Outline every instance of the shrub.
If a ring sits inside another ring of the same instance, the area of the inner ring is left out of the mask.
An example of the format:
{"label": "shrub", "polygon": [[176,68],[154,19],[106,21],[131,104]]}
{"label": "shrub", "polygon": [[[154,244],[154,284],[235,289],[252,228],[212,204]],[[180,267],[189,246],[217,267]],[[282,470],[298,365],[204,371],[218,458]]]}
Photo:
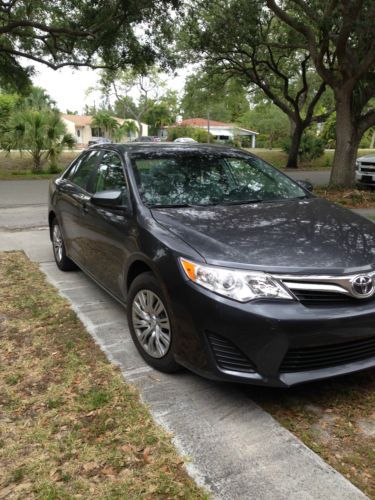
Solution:
{"label": "shrub", "polygon": [[208,138],[210,138],[210,142],[214,142],[214,137],[205,130],[204,129],[187,126],[179,126],[175,127],[170,127],[168,130],[168,136],[167,141],[173,141],[177,138],[182,137],[188,137],[192,138],[198,142],[204,143],[208,143]]}
{"label": "shrub", "polygon": [[[324,154],[325,142],[320,138],[310,133],[305,133],[302,137],[299,148],[299,156],[301,160],[310,160],[315,159],[320,157]],[[288,155],[290,148],[290,139],[284,141],[282,148]]]}

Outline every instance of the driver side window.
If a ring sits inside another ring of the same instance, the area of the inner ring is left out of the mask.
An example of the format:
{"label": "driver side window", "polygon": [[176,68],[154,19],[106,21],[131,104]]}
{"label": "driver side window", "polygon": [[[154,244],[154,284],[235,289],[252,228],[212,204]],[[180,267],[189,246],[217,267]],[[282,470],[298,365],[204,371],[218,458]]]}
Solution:
{"label": "driver side window", "polygon": [[117,153],[110,151],[105,151],[99,164],[93,183],[93,193],[112,190],[121,190],[123,193],[123,203],[126,204],[127,192],[127,185],[124,173],[121,159]]}

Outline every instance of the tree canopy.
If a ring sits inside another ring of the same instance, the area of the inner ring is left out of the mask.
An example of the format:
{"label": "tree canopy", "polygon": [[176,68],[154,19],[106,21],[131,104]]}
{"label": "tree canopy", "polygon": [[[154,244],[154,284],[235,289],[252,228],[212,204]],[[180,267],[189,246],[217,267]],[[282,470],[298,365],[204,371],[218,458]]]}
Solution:
{"label": "tree canopy", "polygon": [[324,118],[326,113],[321,116],[318,104],[327,84],[316,75],[309,52],[303,45],[301,35],[282,22],[258,0],[233,0],[229,2],[225,0],[196,0],[189,9],[184,28],[181,32],[181,46],[196,59],[197,54],[202,58],[208,74],[216,74],[229,78],[236,78],[247,89],[257,88],[283,112],[287,115],[291,126],[292,138],[292,146],[289,154],[288,167],[297,167],[299,144],[304,130],[313,122]]}
{"label": "tree canopy", "polygon": [[366,130],[375,125],[375,109],[370,103],[375,94],[375,2],[371,0],[284,0],[280,2],[275,0],[266,0],[267,5],[283,24],[292,30],[295,35],[294,44],[296,50],[303,49],[308,51],[317,73],[326,84],[332,88],[335,97],[336,117],[336,148],[331,177],[331,184],[347,186],[354,183],[355,160],[359,143]]}
{"label": "tree canopy", "polygon": [[181,106],[183,113],[186,118],[199,117],[206,117],[209,111],[210,119],[226,122],[235,122],[245,113],[250,109],[249,102],[247,98],[247,88],[235,79],[228,80],[218,75],[209,75],[202,70],[187,77],[185,84],[184,93],[181,102]]}
{"label": "tree canopy", "polygon": [[85,0],[55,0],[51,1],[37,0],[0,1],[0,86],[5,87],[13,87],[24,91],[33,72],[32,66],[20,65],[23,57],[30,63],[39,62],[53,69],[69,66],[78,67],[84,66],[120,68],[130,67],[142,68],[153,63],[157,59],[163,64],[171,53],[166,47],[172,38],[172,27],[170,21],[171,12],[178,4],[180,0],[113,0],[109,2],[104,0],[89,1]]}

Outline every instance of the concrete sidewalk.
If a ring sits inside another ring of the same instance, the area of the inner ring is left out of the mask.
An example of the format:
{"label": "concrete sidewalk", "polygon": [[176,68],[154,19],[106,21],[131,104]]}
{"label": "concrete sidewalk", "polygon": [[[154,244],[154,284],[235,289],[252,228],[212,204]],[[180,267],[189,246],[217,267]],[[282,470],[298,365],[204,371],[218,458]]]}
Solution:
{"label": "concrete sidewalk", "polygon": [[150,368],[138,354],[131,340],[123,309],[81,272],[61,273],[54,264],[47,229],[38,231],[0,232],[0,250],[23,249],[32,260],[41,263],[41,268],[47,277],[68,300],[95,340],[105,352],[110,360],[119,366],[126,380],[137,386],[142,398],[149,407],[156,421],[175,435],[174,440],[182,455],[190,457],[189,471],[196,480],[210,490],[215,498],[229,500],[246,499],[269,500],[323,500],[353,500],[367,498],[361,492],[255,404],[239,386],[208,381],[185,371],[173,376],[163,374]]}

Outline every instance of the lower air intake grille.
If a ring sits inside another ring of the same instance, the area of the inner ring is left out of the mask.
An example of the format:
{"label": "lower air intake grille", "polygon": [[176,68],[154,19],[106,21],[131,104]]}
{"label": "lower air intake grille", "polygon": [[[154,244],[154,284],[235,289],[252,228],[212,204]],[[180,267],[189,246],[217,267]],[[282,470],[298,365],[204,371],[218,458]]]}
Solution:
{"label": "lower air intake grille", "polygon": [[242,352],[238,350],[236,346],[228,340],[209,332],[207,333],[210,344],[218,365],[223,370],[248,373],[255,373],[256,371],[254,366],[246,356]]}
{"label": "lower air intake grille", "polygon": [[349,342],[339,344],[313,347],[297,349],[290,349],[287,353],[280,368],[280,372],[286,373],[293,372],[305,371],[335,366],[343,364],[367,359],[375,356],[375,336],[370,338]]}
{"label": "lower air intake grille", "polygon": [[295,290],[291,290],[298,300],[305,305],[313,305],[320,306],[327,305],[325,306],[347,305],[362,305],[366,303],[375,299],[375,295],[367,299],[357,299],[349,295],[339,293],[329,292],[310,290]]}

